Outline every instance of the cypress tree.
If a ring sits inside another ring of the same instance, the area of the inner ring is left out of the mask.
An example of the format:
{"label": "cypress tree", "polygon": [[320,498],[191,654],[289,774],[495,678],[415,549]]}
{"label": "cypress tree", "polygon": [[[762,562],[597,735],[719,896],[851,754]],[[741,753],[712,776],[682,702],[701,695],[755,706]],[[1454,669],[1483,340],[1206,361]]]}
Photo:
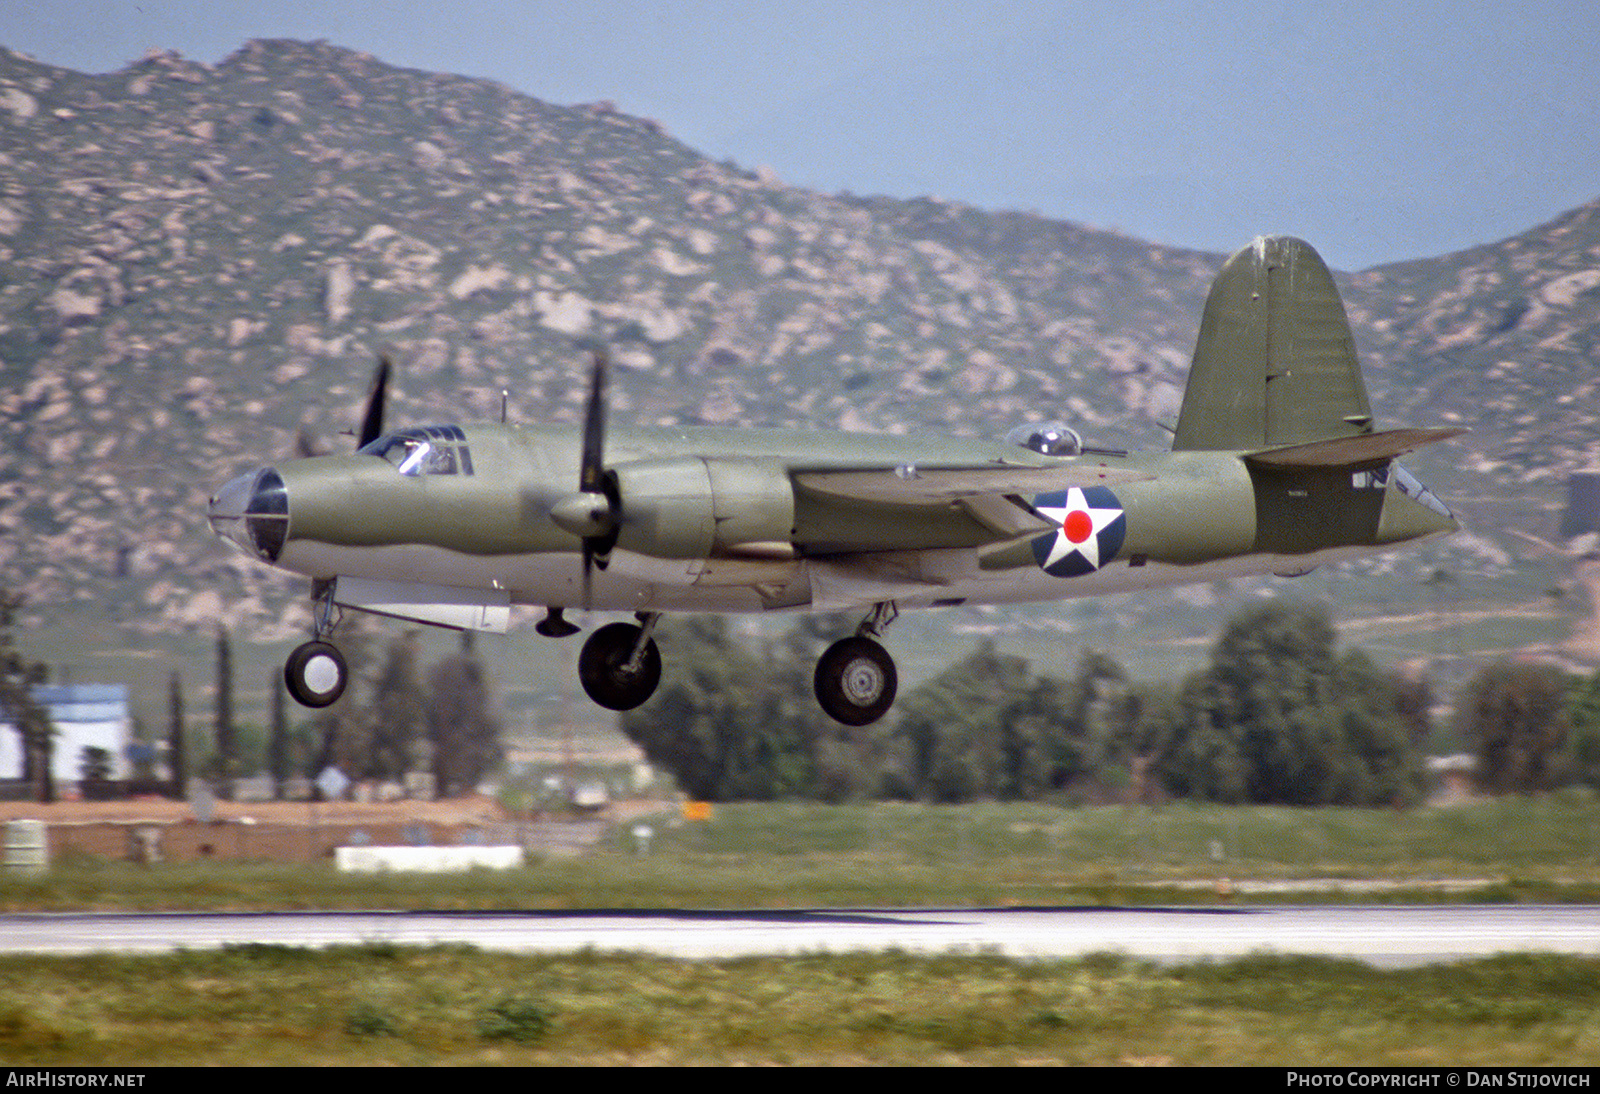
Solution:
{"label": "cypress tree", "polygon": [[169,682],[169,707],[168,762],[170,781],[169,796],[175,800],[184,800],[188,775],[188,762],[184,726],[184,706],[180,674],[175,669],[171,674]]}

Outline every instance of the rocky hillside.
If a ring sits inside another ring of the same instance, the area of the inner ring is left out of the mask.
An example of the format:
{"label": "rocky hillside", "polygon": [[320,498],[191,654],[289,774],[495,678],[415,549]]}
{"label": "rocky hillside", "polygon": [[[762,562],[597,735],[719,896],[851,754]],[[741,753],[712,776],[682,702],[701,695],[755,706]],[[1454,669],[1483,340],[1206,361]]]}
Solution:
{"label": "rocky hillside", "polygon": [[1406,420],[1461,422],[1475,428],[1464,470],[1484,481],[1459,486],[1469,490],[1521,489],[1559,479],[1600,457],[1600,425],[1595,414],[1600,387],[1600,203],[1599,199],[1515,238],[1451,255],[1377,268],[1354,277],[1349,298],[1353,319],[1363,326],[1385,367],[1384,410]]}
{"label": "rocky hillside", "polygon": [[[1175,415],[1206,287],[1223,256],[1164,248],[1073,224],[940,202],[817,194],[787,186],[769,172],[709,161],[651,122],[602,104],[557,107],[484,81],[392,68],[367,55],[321,44],[255,41],[214,67],[157,54],[108,76],[79,75],[0,50],[0,575],[36,606],[95,600],[149,627],[208,623],[223,611],[246,623],[277,621],[283,581],[213,542],[203,520],[206,495],[234,472],[309,445],[345,445],[377,353],[392,351],[401,369],[395,416],[415,421],[494,417],[506,387],[515,419],[575,419],[589,342],[608,343],[618,364],[617,419],[998,434],[1022,419],[1064,416],[1101,442],[1164,447],[1156,422]],[[1384,420],[1465,422],[1477,430],[1439,460],[1485,496],[1546,483],[1591,455],[1600,229],[1593,205],[1514,241],[1355,275],[1349,282],[1351,308]]]}

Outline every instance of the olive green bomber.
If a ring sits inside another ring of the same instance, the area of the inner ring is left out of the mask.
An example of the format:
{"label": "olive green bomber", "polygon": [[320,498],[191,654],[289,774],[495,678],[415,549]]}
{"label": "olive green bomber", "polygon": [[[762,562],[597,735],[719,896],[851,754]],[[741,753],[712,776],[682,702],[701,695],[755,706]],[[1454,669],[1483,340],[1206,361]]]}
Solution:
{"label": "olive green bomber", "polygon": [[569,608],[634,612],[639,622],[597,629],[579,656],[584,690],[610,710],[629,709],[648,698],[660,675],[650,631],[661,612],[871,609],[855,633],[819,660],[815,691],[826,712],[847,725],[866,725],[886,712],[894,694],[893,661],[873,637],[904,607],[1055,599],[1270,572],[1295,573],[1457,528],[1450,511],[1395,460],[1409,451],[1461,433],[1458,428],[1376,428],[1336,285],[1315,251],[1299,240],[1264,237],[1228,260],[1208,299],[1171,452],[1134,454],[1091,448],[1065,423],[1028,423],[1000,440],[714,428],[608,429],[605,424],[607,364],[597,353],[582,424],[433,425],[383,431],[389,362],[379,362],[353,454],[299,459],[236,476],[211,497],[208,514],[215,532],[261,561],[314,578],[313,637],[291,655],[284,677],[297,701],[316,708],[336,701],[349,677],[329,637],[344,607],[449,627],[504,631],[513,604],[543,605],[538,633],[558,639],[579,629],[562,615]]}

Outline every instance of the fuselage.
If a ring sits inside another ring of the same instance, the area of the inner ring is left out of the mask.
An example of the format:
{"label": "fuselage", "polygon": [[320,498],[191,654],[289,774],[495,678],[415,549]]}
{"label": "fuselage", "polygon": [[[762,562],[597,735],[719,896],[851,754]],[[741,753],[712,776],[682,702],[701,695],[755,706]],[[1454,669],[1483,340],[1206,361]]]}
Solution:
{"label": "fuselage", "polygon": [[[1048,600],[1255,574],[1296,572],[1457,529],[1450,513],[1395,462],[1358,470],[1254,467],[1238,452],[1129,453],[1093,451],[1058,457],[996,442],[956,438],[690,428],[615,430],[607,435],[607,459],[620,495],[621,528],[587,594],[595,610],[712,611],[833,610],[893,601],[902,607]],[[479,591],[510,604],[577,606],[584,594],[582,540],[551,516],[578,481],[583,441],[575,427],[490,425],[400,430],[354,454],[293,460],[234,479],[212,501],[210,518],[217,531],[271,565],[316,578],[344,578]],[[826,488],[829,470],[918,478],[920,468],[1023,468],[1032,476],[1029,493],[900,498],[890,490],[862,498]],[[1109,485],[1081,487],[1086,471],[1102,475]],[[1052,468],[1062,473],[1062,489],[1050,488]]]}

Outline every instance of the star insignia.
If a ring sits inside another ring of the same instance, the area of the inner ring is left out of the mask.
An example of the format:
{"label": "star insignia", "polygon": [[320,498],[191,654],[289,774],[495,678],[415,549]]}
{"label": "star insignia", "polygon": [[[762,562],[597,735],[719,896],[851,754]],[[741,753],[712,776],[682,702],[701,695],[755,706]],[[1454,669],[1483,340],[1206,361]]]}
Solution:
{"label": "star insignia", "polygon": [[1112,559],[1120,548],[1126,531],[1126,521],[1120,502],[1106,487],[1075,488],[1039,496],[1032,502],[1035,511],[1056,525],[1055,531],[1034,538],[1032,546],[1036,561],[1045,572],[1058,577],[1073,577],[1093,572]]}

